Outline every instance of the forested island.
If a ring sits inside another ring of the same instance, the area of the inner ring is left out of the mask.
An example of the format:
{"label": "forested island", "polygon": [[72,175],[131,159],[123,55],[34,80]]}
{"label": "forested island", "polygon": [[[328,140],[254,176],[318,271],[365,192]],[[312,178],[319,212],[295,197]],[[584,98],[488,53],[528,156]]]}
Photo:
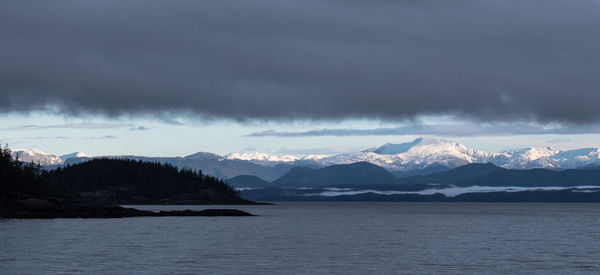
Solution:
{"label": "forested island", "polygon": [[205,175],[200,170],[180,169],[168,164],[119,159],[97,159],[75,165],[48,171],[33,163],[23,163],[12,157],[10,149],[0,147],[0,218],[100,218],[146,216],[207,216],[226,215],[241,216],[250,214],[242,211],[230,209],[215,209],[200,211],[163,211],[158,213],[121,207],[120,204],[255,204],[250,201],[241,198],[237,191],[219,179]]}

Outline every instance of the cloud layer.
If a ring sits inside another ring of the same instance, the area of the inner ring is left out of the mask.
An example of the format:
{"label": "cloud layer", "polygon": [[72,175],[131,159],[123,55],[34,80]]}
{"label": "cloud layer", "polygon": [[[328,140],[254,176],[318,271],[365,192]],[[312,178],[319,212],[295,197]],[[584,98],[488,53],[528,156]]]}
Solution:
{"label": "cloud layer", "polygon": [[54,125],[25,125],[16,127],[4,128],[0,128],[0,130],[31,130],[54,129],[81,129],[85,130],[102,129],[133,128],[143,130],[148,129],[143,126],[136,127],[132,124],[118,123],[119,124],[111,123],[105,123],[83,122],[78,123],[70,123]]}
{"label": "cloud layer", "polygon": [[545,127],[521,124],[501,125],[454,124],[430,124],[428,125],[411,125],[398,127],[366,129],[321,129],[305,131],[291,132],[271,130],[266,130],[249,134],[248,137],[300,137],[323,136],[379,136],[394,135],[398,136],[409,135],[430,135],[451,137],[468,136],[498,136],[521,135],[541,135],[554,134],[558,135],[577,134],[600,134],[600,127],[589,127],[565,126]]}
{"label": "cloud layer", "polygon": [[8,0],[3,2],[0,16],[0,112],[31,111],[52,107],[69,114],[92,113],[113,115],[128,114],[161,114],[175,112],[240,120],[255,119],[309,119],[376,118],[400,120],[422,115],[450,115],[487,121],[596,122],[600,121],[600,5],[594,0],[569,1],[544,0],[516,1],[469,0],[373,1],[306,0],[156,1],[40,1],[35,3]]}

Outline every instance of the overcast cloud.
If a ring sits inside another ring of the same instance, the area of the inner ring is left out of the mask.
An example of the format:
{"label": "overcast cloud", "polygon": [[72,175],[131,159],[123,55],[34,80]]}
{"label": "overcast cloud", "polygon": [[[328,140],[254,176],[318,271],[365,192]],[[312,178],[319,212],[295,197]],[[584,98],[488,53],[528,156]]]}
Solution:
{"label": "overcast cloud", "polygon": [[[4,128],[0,128],[0,130],[20,130],[18,131],[27,130],[32,130],[55,129],[81,129],[85,130],[102,129],[113,129],[130,127],[134,127],[134,124],[130,124],[102,123],[85,122],[81,123],[71,123],[56,125],[26,125],[15,127]],[[140,126],[142,128],[146,127]]]}
{"label": "overcast cloud", "polygon": [[6,0],[0,9],[0,112],[43,110],[50,105],[58,106],[60,112],[76,115],[86,113],[113,115],[183,113],[200,116],[246,120],[367,118],[401,120],[421,115],[450,115],[484,121],[522,121],[592,123],[600,121],[600,5],[594,0],[520,0],[394,1],[282,0],[260,1],[245,0],[213,1],[38,1]]}
{"label": "overcast cloud", "polygon": [[563,126],[547,127],[528,125],[523,124],[497,125],[465,124],[443,124],[421,125],[420,124],[397,127],[366,129],[323,129],[304,131],[291,132],[272,130],[266,130],[249,134],[248,137],[301,137],[324,136],[383,136],[430,135],[452,137],[483,136],[534,135],[543,135],[554,134],[558,135],[579,134],[600,134],[600,127],[591,127]]}

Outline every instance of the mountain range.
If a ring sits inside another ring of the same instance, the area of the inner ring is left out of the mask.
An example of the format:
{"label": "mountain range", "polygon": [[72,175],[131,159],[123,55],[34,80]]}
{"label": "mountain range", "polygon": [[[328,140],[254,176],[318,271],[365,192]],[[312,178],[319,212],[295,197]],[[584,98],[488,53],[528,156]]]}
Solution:
{"label": "mountain range", "polygon": [[578,169],[552,170],[540,168],[532,169],[510,169],[502,168],[490,163],[481,164],[477,163],[469,164],[443,172],[399,178],[395,177],[387,170],[369,163],[342,164],[316,169],[296,167],[276,181],[269,183],[252,176],[238,176],[227,182],[238,189],[242,197],[252,200],[267,201],[472,201],[572,202],[600,202],[600,169]]}
{"label": "mountain range", "polygon": [[[565,151],[552,148],[527,148],[511,150],[500,152],[488,152],[468,148],[462,144],[441,139],[427,138],[419,138],[410,142],[395,144],[388,143],[381,146],[361,151],[330,156],[322,155],[311,155],[303,157],[297,157],[289,155],[279,156],[262,153],[234,153],[224,156],[203,152],[197,153],[183,157],[106,156],[110,158],[122,158],[169,163],[176,166],[203,170],[207,174],[226,179],[242,175],[256,176],[266,181],[271,182],[281,177],[294,167],[301,166],[315,169],[335,165],[361,162],[373,164],[384,168],[396,176],[402,177],[417,175],[422,175],[445,171],[472,163],[490,163],[502,168],[511,169],[525,169],[542,168],[558,170],[563,169],[581,169],[587,167],[596,167],[600,165],[600,148],[585,148]],[[37,150],[14,150],[13,154],[18,155],[20,160],[27,162],[35,162],[50,168],[82,162],[92,158],[80,152],[60,156],[56,156]]]}

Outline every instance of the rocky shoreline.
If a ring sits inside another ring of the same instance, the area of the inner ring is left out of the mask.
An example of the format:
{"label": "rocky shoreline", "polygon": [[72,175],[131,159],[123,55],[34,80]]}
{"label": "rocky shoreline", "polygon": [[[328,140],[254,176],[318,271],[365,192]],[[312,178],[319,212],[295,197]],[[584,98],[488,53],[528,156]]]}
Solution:
{"label": "rocky shoreline", "polygon": [[0,204],[0,218],[13,219],[43,219],[66,218],[117,218],[142,217],[190,216],[253,216],[252,214],[236,209],[209,209],[198,211],[191,210],[171,211],[164,211],[156,212],[123,207],[118,205],[77,204],[52,200],[30,199],[16,201],[5,201]]}

